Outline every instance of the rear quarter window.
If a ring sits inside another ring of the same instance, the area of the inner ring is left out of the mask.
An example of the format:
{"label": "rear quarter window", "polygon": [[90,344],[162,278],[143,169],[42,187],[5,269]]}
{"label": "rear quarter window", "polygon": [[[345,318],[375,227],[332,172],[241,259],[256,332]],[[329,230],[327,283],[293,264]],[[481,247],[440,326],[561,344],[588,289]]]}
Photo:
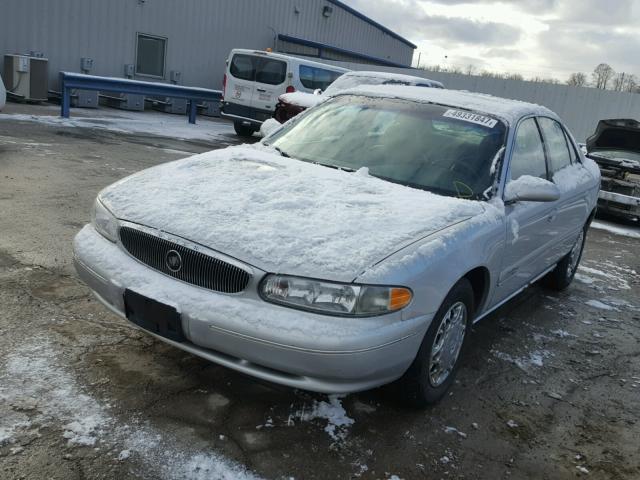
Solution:
{"label": "rear quarter window", "polygon": [[306,88],[314,90],[319,89],[324,90],[339,77],[343,74],[342,73],[320,68],[303,65],[299,66],[299,75],[302,85]]}
{"label": "rear quarter window", "polygon": [[230,74],[234,77],[239,79],[252,81],[255,80],[255,68],[256,58],[249,55],[236,54],[232,59],[230,67]]}

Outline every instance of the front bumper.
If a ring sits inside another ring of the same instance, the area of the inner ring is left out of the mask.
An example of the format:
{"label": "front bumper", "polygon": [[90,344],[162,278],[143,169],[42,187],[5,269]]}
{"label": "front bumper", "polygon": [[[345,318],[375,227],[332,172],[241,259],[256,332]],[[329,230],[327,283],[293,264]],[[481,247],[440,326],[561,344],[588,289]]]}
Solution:
{"label": "front bumper", "polygon": [[598,207],[602,210],[617,215],[634,218],[640,218],[640,197],[632,196],[604,190],[599,190]]}
{"label": "front bumper", "polygon": [[[326,393],[345,393],[369,389],[395,380],[405,372],[415,357],[433,315],[401,320],[400,313],[368,318],[349,318],[325,316],[274,305],[263,301],[253,290],[261,278],[254,278],[243,294],[223,294],[200,288],[169,277],[142,264],[126,253],[122,247],[108,241],[88,225],[79,232],[74,241],[74,263],[79,275],[105,305],[124,319],[124,292],[127,288],[176,308],[181,314],[182,326],[188,341],[179,343],[148,333],[165,342],[190,353],[241,372],[269,381],[297,388]],[[254,277],[260,277],[265,274],[253,268]]]}
{"label": "front bumper", "polygon": [[272,118],[274,113],[273,111],[260,109],[237,104],[231,102],[221,101],[220,113],[221,117],[236,122],[259,129],[263,122],[270,118]]}

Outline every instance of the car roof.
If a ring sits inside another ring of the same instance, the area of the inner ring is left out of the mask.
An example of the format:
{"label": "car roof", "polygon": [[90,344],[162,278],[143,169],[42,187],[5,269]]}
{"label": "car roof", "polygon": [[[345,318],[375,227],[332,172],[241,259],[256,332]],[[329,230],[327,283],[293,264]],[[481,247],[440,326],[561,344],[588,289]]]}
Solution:
{"label": "car roof", "polygon": [[418,102],[430,103],[453,107],[492,115],[500,118],[511,125],[515,125],[520,118],[530,115],[545,116],[553,118],[560,121],[559,117],[554,112],[543,106],[536,104],[479,93],[459,90],[439,89],[410,86],[384,85],[363,85],[339,93],[335,96],[346,95],[360,95],[387,98],[395,98]]}
{"label": "car roof", "polygon": [[424,83],[437,84],[442,85],[441,83],[427,78],[391,72],[373,71],[350,71],[344,74],[347,76],[354,77],[367,77],[386,78],[384,79],[403,81],[413,83]]}
{"label": "car roof", "polygon": [[264,50],[238,49],[232,49],[229,55],[229,60],[233,54],[241,54],[274,58],[284,60],[292,60],[298,63],[305,65],[313,66],[339,72],[350,72],[348,69],[324,63],[314,61],[298,56],[272,52]]}

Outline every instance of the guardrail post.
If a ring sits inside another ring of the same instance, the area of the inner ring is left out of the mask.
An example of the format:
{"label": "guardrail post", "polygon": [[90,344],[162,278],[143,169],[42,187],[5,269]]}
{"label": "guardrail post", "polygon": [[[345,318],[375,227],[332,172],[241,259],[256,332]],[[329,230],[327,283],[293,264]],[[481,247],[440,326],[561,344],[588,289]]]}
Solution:
{"label": "guardrail post", "polygon": [[191,99],[190,101],[189,118],[189,123],[191,124],[195,124],[196,122],[197,108],[197,102],[195,99]]}
{"label": "guardrail post", "polygon": [[67,87],[64,77],[64,74],[60,74],[60,81],[62,93],[61,106],[61,117],[65,118],[69,118],[70,110],[70,105],[71,95],[70,88]]}

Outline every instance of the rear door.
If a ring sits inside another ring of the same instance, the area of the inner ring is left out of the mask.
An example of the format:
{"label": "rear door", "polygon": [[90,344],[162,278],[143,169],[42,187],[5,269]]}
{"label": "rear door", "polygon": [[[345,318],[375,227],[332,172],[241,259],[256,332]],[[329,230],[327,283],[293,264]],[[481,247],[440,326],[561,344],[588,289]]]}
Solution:
{"label": "rear door", "polygon": [[287,61],[279,59],[266,57],[256,58],[257,62],[255,72],[255,86],[252,99],[252,106],[259,110],[273,112],[278,101],[278,97],[286,91],[286,85],[288,66]]}
{"label": "rear door", "polygon": [[232,56],[229,66],[229,74],[227,79],[226,96],[225,101],[234,103],[248,107],[252,107],[255,85],[255,79],[257,62],[258,58],[252,55],[240,53],[237,53]]}
{"label": "rear door", "polygon": [[549,226],[553,232],[553,241],[545,259],[546,263],[554,263],[569,251],[584,224],[589,212],[588,193],[587,186],[579,180],[585,178],[578,169],[583,168],[572,145],[567,142],[567,137],[563,128],[556,120],[541,116],[538,121],[542,133],[549,162],[550,177],[558,186],[562,193],[561,197],[554,205],[553,217]]}

